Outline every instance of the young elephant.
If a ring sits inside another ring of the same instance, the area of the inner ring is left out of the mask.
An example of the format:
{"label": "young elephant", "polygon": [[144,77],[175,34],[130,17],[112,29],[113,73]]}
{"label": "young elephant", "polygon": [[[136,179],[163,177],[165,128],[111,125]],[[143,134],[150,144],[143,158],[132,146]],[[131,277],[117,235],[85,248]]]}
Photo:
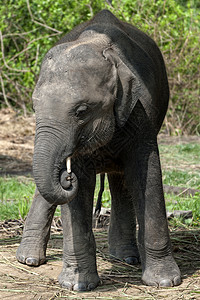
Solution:
{"label": "young elephant", "polygon": [[[31,208],[27,218],[21,243],[17,252],[18,261],[28,265],[37,266],[45,262],[45,256],[52,218],[57,205],[61,204],[64,246],[63,259],[64,263],[62,272],[59,276],[59,282],[64,287],[81,291],[94,289],[99,283],[96,265],[95,243],[92,231],[92,215],[96,173],[107,173],[112,199],[112,207],[109,234],[109,250],[111,255],[130,264],[138,263],[141,258],[143,272],[142,279],[147,285],[164,286],[178,285],[181,281],[180,272],[172,256],[165,209],[159,154],[157,144],[157,136],[167,110],[169,94],[167,76],[162,56],[156,44],[145,34],[136,28],[119,20],[107,10],[102,10],[91,20],[78,26],[59,41],[45,56],[38,81],[33,94],[33,99],[36,116],[36,129],[33,171],[37,188]],[[136,241],[136,215],[139,224],[138,247]]]}

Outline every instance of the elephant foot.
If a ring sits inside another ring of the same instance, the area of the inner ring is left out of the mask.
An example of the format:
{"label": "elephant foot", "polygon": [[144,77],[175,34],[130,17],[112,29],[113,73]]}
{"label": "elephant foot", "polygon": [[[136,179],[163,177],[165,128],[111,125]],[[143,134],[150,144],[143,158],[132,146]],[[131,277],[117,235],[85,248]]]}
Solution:
{"label": "elephant foot", "polygon": [[155,258],[150,260],[146,263],[146,267],[143,273],[142,277],[142,281],[147,285],[161,287],[170,287],[179,285],[181,282],[181,276],[180,271],[173,257],[171,256],[167,256],[163,258]]}
{"label": "elephant foot", "polygon": [[109,250],[111,258],[112,258],[126,262],[127,264],[134,265],[140,263],[140,258],[138,249],[136,245],[117,245],[114,247],[109,246]]}
{"label": "elephant foot", "polygon": [[35,240],[31,237],[27,238],[28,237],[23,237],[20,245],[17,250],[16,255],[17,260],[21,263],[31,266],[35,266],[35,267],[45,263],[46,261],[46,243],[45,245],[41,245],[38,241],[38,240],[39,239]]}
{"label": "elephant foot", "polygon": [[63,268],[63,270],[59,276],[58,279],[61,286],[70,290],[83,292],[81,291],[89,291],[94,289],[99,285],[100,281],[99,277],[97,273],[98,272],[92,273],[91,273],[84,271],[80,272],[78,271],[78,267],[66,267],[68,268]]}

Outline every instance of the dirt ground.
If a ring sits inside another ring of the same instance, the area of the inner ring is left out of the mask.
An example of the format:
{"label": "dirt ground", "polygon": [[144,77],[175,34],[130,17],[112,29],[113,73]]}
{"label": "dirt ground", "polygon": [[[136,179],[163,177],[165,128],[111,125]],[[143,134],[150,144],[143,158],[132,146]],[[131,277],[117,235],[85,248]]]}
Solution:
{"label": "dirt ground", "polygon": [[[171,288],[160,288],[144,286],[141,281],[141,270],[140,266],[129,266],[124,263],[110,260],[108,255],[107,232],[107,228],[99,228],[94,230],[97,246],[97,264],[98,270],[102,283],[95,291],[82,293],[78,293],[62,289],[58,284],[57,277],[62,268],[62,230],[58,225],[55,220],[52,226],[52,232],[47,251],[47,256],[48,260],[47,264],[34,268],[23,265],[17,262],[15,256],[16,250],[20,242],[23,225],[23,221],[0,222],[0,299],[28,300],[31,299],[43,300],[64,299],[172,299],[200,299],[200,231],[195,229],[188,231],[181,229],[170,228],[170,232],[174,255],[177,262],[181,270],[183,282],[180,286]],[[31,174],[31,170],[34,139],[34,116],[25,118],[16,114],[8,109],[0,110],[0,175],[8,174],[17,175],[22,175]],[[182,143],[196,141],[196,137],[173,138],[162,136],[158,139],[163,143]]]}
{"label": "dirt ground", "polygon": [[25,118],[22,116],[17,114],[13,111],[9,109],[2,109],[0,112],[0,174],[17,174],[22,175],[26,173],[30,173],[32,170],[32,160],[34,144],[35,125],[35,121],[34,116],[30,116]]}
{"label": "dirt ground", "polygon": [[95,291],[82,293],[78,293],[60,288],[57,278],[62,268],[62,235],[52,234],[48,247],[47,254],[48,261],[47,264],[34,268],[18,263],[15,258],[15,254],[20,241],[20,236],[13,236],[12,238],[0,239],[0,299],[15,299],[19,300],[38,299],[46,300],[55,299],[171,299],[200,299],[200,255],[199,250],[200,232],[194,230],[190,231],[172,231],[171,236],[175,258],[181,270],[183,282],[180,286],[171,288],[160,288],[144,286],[141,281],[141,270],[140,266],[129,266],[124,263],[111,261],[108,256],[107,233],[106,229],[94,229],[97,246],[97,266],[99,275],[101,280],[101,284]]}

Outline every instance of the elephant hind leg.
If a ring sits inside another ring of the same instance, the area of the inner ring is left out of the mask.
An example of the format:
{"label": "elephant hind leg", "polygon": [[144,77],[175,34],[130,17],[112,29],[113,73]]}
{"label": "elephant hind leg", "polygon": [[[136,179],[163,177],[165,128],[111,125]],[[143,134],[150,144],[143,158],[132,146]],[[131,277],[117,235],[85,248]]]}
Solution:
{"label": "elephant hind leg", "polygon": [[52,219],[56,208],[56,206],[48,203],[40,194],[36,188],[36,190],[32,205],[26,220],[22,238],[20,245],[17,250],[16,257],[19,262],[25,264],[32,266],[38,266],[46,262],[46,251],[47,245],[49,238]]}
{"label": "elephant hind leg", "polygon": [[136,264],[140,262],[139,254],[136,241],[136,223],[135,210],[134,210],[132,198],[130,194],[125,185],[124,178],[123,174],[116,173],[108,174],[109,183],[112,200],[111,210],[111,214],[109,230],[109,247],[110,255],[115,258],[122,260],[129,264]]}
{"label": "elephant hind leg", "polygon": [[173,257],[169,235],[165,206],[164,195],[163,191],[161,170],[159,154],[156,137],[149,132],[143,134],[143,139],[138,140],[137,146],[135,146],[135,150],[131,154],[135,159],[131,161],[127,162],[126,172],[126,177],[129,188],[135,196],[134,200],[136,209],[139,226],[138,243],[140,252],[142,268],[143,271],[142,280],[146,285],[161,286],[171,286],[181,284],[181,278],[179,269]]}

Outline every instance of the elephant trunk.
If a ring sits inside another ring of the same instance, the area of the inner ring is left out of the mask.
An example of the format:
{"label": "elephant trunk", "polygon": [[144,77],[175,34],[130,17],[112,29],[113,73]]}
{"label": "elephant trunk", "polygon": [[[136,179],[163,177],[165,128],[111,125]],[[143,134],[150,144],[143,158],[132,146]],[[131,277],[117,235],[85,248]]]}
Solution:
{"label": "elephant trunk", "polygon": [[[68,150],[63,150],[62,139],[54,134],[52,140],[52,134],[48,133],[36,132],[35,147],[34,151],[33,164],[33,173],[36,185],[38,189],[41,194],[49,203],[57,205],[61,205],[69,202],[73,200],[77,193],[78,187],[78,181],[76,176],[71,170],[71,158]],[[63,164],[66,158],[66,166]]]}

